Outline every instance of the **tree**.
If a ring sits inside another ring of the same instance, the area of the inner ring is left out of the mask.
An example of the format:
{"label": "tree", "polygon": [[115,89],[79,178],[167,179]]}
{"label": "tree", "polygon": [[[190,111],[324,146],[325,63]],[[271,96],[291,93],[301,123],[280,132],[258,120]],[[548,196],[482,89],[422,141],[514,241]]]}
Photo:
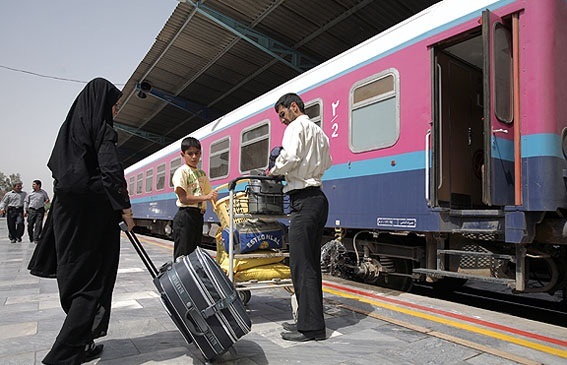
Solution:
{"label": "tree", "polygon": [[21,181],[21,177],[19,173],[11,174],[7,176],[2,172],[0,172],[0,199],[2,199],[4,195],[8,192],[12,190],[13,184],[13,183]]}

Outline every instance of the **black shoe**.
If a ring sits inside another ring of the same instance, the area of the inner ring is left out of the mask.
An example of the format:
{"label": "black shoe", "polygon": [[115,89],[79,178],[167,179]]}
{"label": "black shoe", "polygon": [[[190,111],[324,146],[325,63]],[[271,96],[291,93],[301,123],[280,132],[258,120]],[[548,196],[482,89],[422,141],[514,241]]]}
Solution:
{"label": "black shoe", "polygon": [[300,342],[305,342],[313,340],[318,341],[324,340],[326,339],[326,335],[325,333],[314,335],[306,335],[300,332],[282,332],[281,335],[282,339],[289,341]]}
{"label": "black shoe", "polygon": [[16,239],[11,239],[10,242],[12,243],[16,243]]}
{"label": "black shoe", "polygon": [[22,239],[21,238],[17,238],[17,242],[22,242]]}
{"label": "black shoe", "polygon": [[84,361],[82,362],[88,362],[94,359],[99,357],[103,350],[104,345],[103,344],[99,344],[97,345],[93,340],[90,344],[86,345],[85,352]]}
{"label": "black shoe", "polygon": [[297,327],[296,323],[284,322],[282,324],[282,328],[287,331],[293,332],[297,332]]}

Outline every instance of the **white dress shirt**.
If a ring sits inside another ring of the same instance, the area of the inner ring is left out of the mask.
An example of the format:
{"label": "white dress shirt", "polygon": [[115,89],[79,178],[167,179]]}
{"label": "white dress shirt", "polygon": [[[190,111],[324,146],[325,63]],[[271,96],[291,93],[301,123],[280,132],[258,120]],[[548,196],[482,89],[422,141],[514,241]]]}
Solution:
{"label": "white dress shirt", "polygon": [[283,192],[288,192],[294,190],[314,186],[321,186],[323,173],[332,165],[332,160],[330,154],[329,140],[320,127],[310,120],[307,115],[300,115],[286,127],[282,141],[282,150],[270,172],[273,175],[284,175],[286,182]]}

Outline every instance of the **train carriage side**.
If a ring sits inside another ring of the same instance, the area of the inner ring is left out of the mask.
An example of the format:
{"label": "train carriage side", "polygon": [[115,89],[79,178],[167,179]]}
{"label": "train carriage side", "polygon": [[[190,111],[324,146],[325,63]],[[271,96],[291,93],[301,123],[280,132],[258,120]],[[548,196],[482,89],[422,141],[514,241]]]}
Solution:
{"label": "train carriage side", "polygon": [[[330,273],[406,290],[414,280],[437,282],[438,286],[458,284],[473,279],[505,284],[519,292],[550,292],[562,289],[565,296],[567,257],[564,210],[567,206],[566,180],[566,101],[567,86],[559,80],[567,62],[565,53],[567,2],[559,0],[490,0],[464,5],[449,0],[438,4],[427,11],[287,83],[193,134],[203,143],[203,166],[215,187],[255,168],[266,168],[270,148],[279,144],[284,130],[273,110],[273,102],[286,91],[298,92],[330,140],[333,165],[324,175],[324,189],[330,201],[327,240],[322,247],[322,267]],[[166,231],[175,211],[174,194],[168,183],[179,148],[177,143],[128,169],[127,180],[132,187],[134,212],[148,228]],[[147,166],[154,166],[153,183],[165,174],[165,188],[146,192]],[[217,219],[210,210],[204,219],[210,224]],[[426,17],[436,25],[422,30]],[[536,275],[542,284],[534,285]]]}
{"label": "train carriage side", "polygon": [[[349,88],[348,121],[342,120],[349,133],[332,138],[334,166],[326,176],[325,189],[331,200],[330,226],[335,226],[343,238],[330,242],[323,250],[323,262],[330,272],[360,277],[369,282],[387,283],[389,279],[401,288],[408,288],[410,279],[415,279],[455,283],[473,279],[505,284],[519,292],[565,292],[566,251],[564,210],[567,205],[565,183],[565,126],[565,86],[558,78],[565,64],[565,26],[560,20],[567,10],[566,2],[550,0],[536,3],[532,1],[502,1],[438,28],[435,35],[385,55],[341,78],[339,84]],[[330,95],[331,112],[335,113],[345,101]],[[392,95],[381,92],[393,89]],[[336,131],[327,130],[330,136]]]}

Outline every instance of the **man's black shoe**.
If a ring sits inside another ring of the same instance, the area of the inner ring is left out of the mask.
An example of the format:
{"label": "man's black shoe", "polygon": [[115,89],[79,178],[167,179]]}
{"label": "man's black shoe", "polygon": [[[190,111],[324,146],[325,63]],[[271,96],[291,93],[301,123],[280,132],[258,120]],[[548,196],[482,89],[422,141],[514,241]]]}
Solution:
{"label": "man's black shoe", "polygon": [[95,344],[94,341],[92,342],[86,346],[85,351],[85,355],[83,363],[84,362],[88,362],[94,359],[99,357],[103,350],[104,345],[102,344]]}
{"label": "man's black shoe", "polygon": [[282,324],[282,328],[287,331],[293,332],[297,332],[297,327],[296,323],[284,322]]}
{"label": "man's black shoe", "polygon": [[22,239],[21,238],[17,238],[17,242],[22,242]]}
{"label": "man's black shoe", "polygon": [[282,339],[289,341],[300,342],[305,342],[314,340],[317,341],[325,340],[326,339],[326,335],[325,333],[314,335],[306,335],[300,332],[282,332],[281,335]]}
{"label": "man's black shoe", "polygon": [[16,243],[16,239],[11,239],[10,242],[12,243]]}

